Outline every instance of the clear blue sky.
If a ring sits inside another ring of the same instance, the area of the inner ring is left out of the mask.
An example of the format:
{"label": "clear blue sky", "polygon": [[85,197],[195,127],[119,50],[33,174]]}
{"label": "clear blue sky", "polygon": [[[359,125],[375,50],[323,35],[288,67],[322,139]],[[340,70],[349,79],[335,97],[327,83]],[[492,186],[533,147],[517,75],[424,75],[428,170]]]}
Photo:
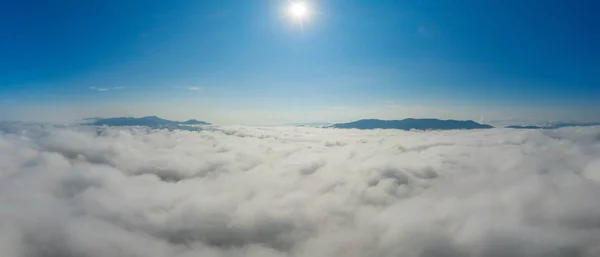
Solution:
{"label": "clear blue sky", "polygon": [[195,118],[221,123],[274,123],[347,120],[358,118],[400,118],[411,116],[453,118],[531,118],[542,113],[548,118],[583,117],[597,120],[600,107],[600,1],[518,0],[492,1],[478,0],[401,1],[397,0],[332,0],[308,1],[312,15],[303,26],[291,21],[284,10],[288,0],[129,1],[89,0],[27,1],[3,1],[0,8],[0,119],[70,119],[93,116],[157,115],[175,119]]}

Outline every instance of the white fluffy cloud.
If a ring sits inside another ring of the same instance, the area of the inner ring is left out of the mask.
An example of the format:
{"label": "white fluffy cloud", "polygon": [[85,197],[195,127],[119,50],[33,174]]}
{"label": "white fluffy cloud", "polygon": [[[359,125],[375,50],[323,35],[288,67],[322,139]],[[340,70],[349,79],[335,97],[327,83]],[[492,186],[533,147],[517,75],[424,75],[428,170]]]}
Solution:
{"label": "white fluffy cloud", "polygon": [[0,257],[139,256],[295,256],[421,256],[425,257],[470,256],[600,256],[600,129],[595,127],[539,131],[495,129],[491,130],[430,132],[336,130],[332,129],[227,127],[212,131],[195,132],[120,128],[65,127],[4,123],[0,130]]}

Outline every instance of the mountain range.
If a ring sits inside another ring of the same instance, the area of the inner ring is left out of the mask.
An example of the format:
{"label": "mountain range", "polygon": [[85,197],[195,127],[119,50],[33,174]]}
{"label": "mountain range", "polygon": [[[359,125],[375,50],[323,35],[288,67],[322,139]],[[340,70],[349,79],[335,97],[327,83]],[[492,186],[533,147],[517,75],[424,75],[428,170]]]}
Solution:
{"label": "mountain range", "polygon": [[477,123],[471,120],[450,120],[428,119],[418,119],[409,118],[401,120],[389,120],[367,119],[346,123],[341,123],[330,126],[331,128],[354,129],[394,129],[409,130],[413,129],[420,130],[444,130],[467,129],[488,129],[494,127],[490,125]]}
{"label": "mountain range", "polygon": [[[427,130],[446,130],[469,129],[489,129],[495,127],[485,124],[481,124],[471,120],[456,120],[422,119],[409,118],[401,120],[390,120],[366,119],[345,123],[339,123],[331,125],[324,123],[318,123],[292,124],[298,126],[346,129],[359,129],[363,130],[374,129]],[[176,121],[160,118],[156,116],[148,116],[140,118],[126,117],[102,118],[87,118],[83,120],[89,125],[102,126],[145,126],[153,128],[179,129],[188,130],[201,130],[197,125],[211,125],[210,123],[193,119],[185,121]],[[507,126],[504,128],[517,129],[553,129],[565,127],[582,126],[599,126],[600,123],[553,123],[555,124],[533,125],[517,125]]]}
{"label": "mountain range", "polygon": [[535,125],[519,125],[507,126],[504,128],[521,129],[554,129],[566,127],[577,127],[582,126],[580,127],[591,126],[600,126],[600,123],[553,123],[555,124]]}
{"label": "mountain range", "polygon": [[149,116],[145,117],[138,118],[130,117],[126,117],[104,118],[95,118],[83,119],[91,122],[90,125],[103,126],[137,126],[160,127],[175,127],[185,125],[211,125],[210,123],[193,119],[181,122],[179,121],[174,121],[160,118],[156,116]]}

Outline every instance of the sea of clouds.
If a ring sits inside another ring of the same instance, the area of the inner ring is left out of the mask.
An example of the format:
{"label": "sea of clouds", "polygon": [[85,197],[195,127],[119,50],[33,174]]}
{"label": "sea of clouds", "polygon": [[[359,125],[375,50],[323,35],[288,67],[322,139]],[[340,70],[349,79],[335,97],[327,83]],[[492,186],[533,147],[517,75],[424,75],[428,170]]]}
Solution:
{"label": "sea of clouds", "polygon": [[386,256],[417,257],[502,256],[557,257],[600,256],[600,127],[566,128],[555,130],[517,130],[499,129],[464,131],[413,131],[379,130],[366,131],[289,127],[224,127],[201,132],[157,130],[141,128],[107,128],[11,123],[2,123],[0,127],[0,257],[97,257],[138,256],[143,257],[226,256],[275,257]]}

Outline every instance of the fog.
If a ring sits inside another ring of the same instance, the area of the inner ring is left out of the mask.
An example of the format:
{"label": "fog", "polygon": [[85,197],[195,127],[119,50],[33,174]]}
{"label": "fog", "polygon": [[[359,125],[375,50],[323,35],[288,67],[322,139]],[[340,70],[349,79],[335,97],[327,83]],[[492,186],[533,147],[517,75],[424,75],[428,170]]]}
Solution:
{"label": "fog", "polygon": [[105,128],[14,123],[1,123],[0,128],[0,256],[7,257],[221,256],[276,257],[381,256],[432,257],[475,256],[542,256],[547,257],[600,256],[600,127],[568,128],[553,130],[520,130],[498,129],[466,131],[412,131],[378,130],[367,131],[288,127],[222,127],[202,132],[155,130],[140,128]]}

